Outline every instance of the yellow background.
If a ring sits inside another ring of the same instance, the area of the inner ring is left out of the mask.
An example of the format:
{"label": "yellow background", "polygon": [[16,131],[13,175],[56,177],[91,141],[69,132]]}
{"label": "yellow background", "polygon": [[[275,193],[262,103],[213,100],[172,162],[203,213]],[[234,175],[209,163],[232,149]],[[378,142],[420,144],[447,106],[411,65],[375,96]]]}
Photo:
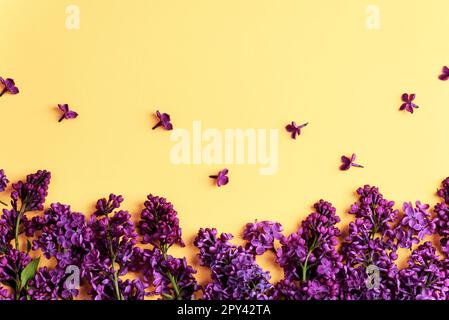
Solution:
{"label": "yellow background", "polygon": [[[365,183],[378,185],[385,196],[398,202],[419,200],[435,204],[435,190],[449,173],[447,137],[449,133],[449,84],[437,80],[441,67],[449,63],[448,18],[449,4],[448,0],[325,0],[72,0],[0,0],[0,76],[14,78],[21,90],[20,95],[0,97],[1,139],[0,168],[4,168],[13,181],[39,169],[49,169],[53,175],[48,202],[70,203],[75,210],[90,214],[96,200],[112,192],[125,195],[125,208],[138,217],[147,193],[162,195],[172,201],[178,211],[188,248],[173,250],[175,255],[186,255],[191,263],[197,264],[191,242],[199,227],[212,227],[239,235],[245,223],[255,219],[280,221],[290,233],[310,211],[314,201],[323,198],[333,203],[346,224],[350,218],[345,212],[355,199],[354,190]],[[208,177],[225,166],[189,165],[174,166],[169,160],[169,132],[151,129],[156,108],[171,114],[175,127],[190,129],[194,120],[201,120],[204,128],[280,128],[279,172],[272,176],[259,176],[258,166],[244,165],[229,166],[231,183],[222,189],[215,188]],[[366,8],[370,4],[379,5],[381,15],[381,30],[375,31],[365,28]],[[68,4],[77,4],[81,12],[81,30],[67,30],[65,9]],[[403,92],[415,92],[420,109],[413,115],[398,110]],[[297,141],[291,140],[283,127],[292,120],[311,122]],[[366,168],[339,172],[340,155],[353,153]],[[57,103],[67,103],[80,114],[79,119],[58,123]],[[273,267],[269,257],[262,262],[265,267]],[[274,271],[274,280],[280,277],[279,271]]]}

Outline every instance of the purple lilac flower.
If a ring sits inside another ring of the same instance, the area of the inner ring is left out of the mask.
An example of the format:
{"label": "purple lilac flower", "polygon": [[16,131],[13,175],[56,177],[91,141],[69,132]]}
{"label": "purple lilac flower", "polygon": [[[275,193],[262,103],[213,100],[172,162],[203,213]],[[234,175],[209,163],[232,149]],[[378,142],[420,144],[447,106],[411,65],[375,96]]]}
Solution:
{"label": "purple lilac flower", "polygon": [[92,233],[94,249],[89,252],[84,258],[82,272],[83,276],[86,276],[91,286],[90,294],[94,299],[121,300],[126,300],[143,299],[145,285],[139,280],[128,280],[124,281],[119,277],[126,275],[130,269],[134,269],[134,265],[136,258],[133,256],[141,251],[136,250],[137,236],[134,223],[131,220],[131,215],[126,211],[117,211],[110,217],[111,211],[107,208],[118,208],[123,197],[113,195],[108,198],[112,199],[109,206],[103,206],[109,202],[104,199],[97,202],[97,214],[93,215],[88,223],[88,227]]}
{"label": "purple lilac flower", "polygon": [[366,185],[356,191],[359,196],[359,201],[351,206],[349,213],[355,215],[356,218],[361,218],[371,223],[373,229],[373,233],[371,236],[373,237],[375,233],[383,233],[390,228],[390,223],[395,221],[398,214],[398,210],[393,209],[395,202],[384,199],[378,188],[373,186]]}
{"label": "purple lilac flower", "polygon": [[[11,195],[13,208],[18,212],[41,211],[43,210],[43,205],[48,194],[48,187],[50,182],[51,176],[50,172],[43,170],[39,170],[34,174],[28,175],[25,182],[20,181],[12,185],[13,191]],[[21,206],[19,209],[18,202],[20,202]]]}
{"label": "purple lilac flower", "polygon": [[118,211],[111,217],[107,217],[100,219],[93,217],[89,223],[89,227],[91,228],[93,235],[95,247],[100,251],[101,257],[110,259],[115,258],[114,262],[120,264],[120,274],[122,275],[126,274],[134,252],[134,248],[137,242],[137,234],[135,231],[135,226],[131,219],[131,215],[126,211]]}
{"label": "purple lilac flower", "polygon": [[352,155],[350,158],[346,156],[342,155],[341,160],[342,163],[340,167],[340,170],[345,171],[349,170],[352,167],[365,168],[362,165],[355,163],[356,158],[356,154],[352,154]]}
{"label": "purple lilac flower", "polygon": [[214,227],[213,229],[208,228],[204,229],[202,227],[199,231],[197,236],[194,241],[194,245],[200,250],[199,257],[200,265],[202,266],[211,267],[216,260],[220,258],[219,256],[222,252],[227,251],[229,246],[232,246],[229,241],[234,237],[231,234],[223,233],[219,236],[217,231]]}
{"label": "purple lilac flower", "polygon": [[440,76],[439,75],[439,79],[443,81],[447,81],[449,78],[449,68],[446,66],[445,65],[442,69],[442,72]]}
{"label": "purple lilac flower", "polygon": [[7,178],[3,169],[0,169],[0,192],[3,192],[6,188],[9,182],[9,180]]}
{"label": "purple lilac flower", "polygon": [[88,280],[90,287],[88,294],[95,300],[143,300],[146,295],[145,290],[146,286],[140,279],[130,280],[128,279],[124,281],[117,275],[117,273],[112,266],[110,258],[103,258],[101,253],[97,249],[93,249],[85,258],[82,271],[82,276],[85,276]]}
{"label": "purple lilac flower", "polygon": [[308,123],[304,123],[304,124],[298,126],[294,121],[290,123],[292,124],[288,124],[286,127],[287,132],[291,133],[291,137],[292,139],[296,139],[301,133],[301,130],[308,125]]}
{"label": "purple lilac flower", "polygon": [[[116,296],[116,292],[114,282],[110,277],[114,275],[105,273],[100,276],[96,276],[90,279],[89,283],[91,287],[88,293],[95,300],[117,300]],[[118,279],[117,290],[121,294],[120,300],[144,300],[145,296],[147,295],[145,291],[146,286],[141,280],[137,279],[132,280],[128,279],[126,280]]]}
{"label": "purple lilac flower", "polygon": [[405,93],[402,95],[402,99],[403,103],[400,108],[401,111],[405,110],[413,114],[415,108],[419,108],[420,107],[413,102],[415,100],[416,96],[415,94],[409,94]]}
{"label": "purple lilac flower", "polygon": [[151,267],[143,267],[143,272],[145,280],[152,283],[155,288],[155,294],[161,295],[163,299],[192,299],[194,294],[199,288],[193,274],[197,272],[190,266],[188,266],[185,259],[178,259],[168,255],[168,251],[171,246],[177,244],[185,246],[181,236],[182,232],[179,226],[179,220],[173,205],[164,198],[154,196],[150,194],[144,204],[145,207],[141,214],[141,219],[139,223],[139,229],[140,233],[143,237],[142,244],[151,244],[154,246],[153,250],[140,250],[140,257],[136,258],[138,264],[151,265]]}
{"label": "purple lilac flower", "polygon": [[[341,279],[345,279],[342,283],[340,294],[340,299],[349,300],[366,299],[371,300],[382,299],[389,300],[394,298],[398,272],[397,267],[394,261],[397,257],[394,246],[389,237],[390,226],[396,219],[398,211],[393,209],[394,202],[384,199],[382,194],[380,194],[378,188],[367,186],[358,189],[359,201],[352,206],[349,213],[356,215],[356,220],[349,225],[349,233],[342,244],[341,252],[345,262],[342,272]],[[367,284],[368,275],[367,271],[369,266],[374,266],[378,268],[380,280],[378,286],[370,288]]]}
{"label": "purple lilac flower", "polygon": [[65,119],[69,120],[70,119],[74,119],[78,117],[78,113],[74,111],[70,110],[69,105],[67,104],[58,104],[58,107],[63,114],[62,115],[59,120],[59,122],[61,122]]}
{"label": "purple lilac flower", "polygon": [[93,214],[97,216],[102,216],[107,215],[111,213],[115,210],[119,208],[120,208],[121,204],[124,200],[122,196],[120,195],[110,194],[108,198],[109,199],[103,198],[98,200],[96,206],[96,210]]}
{"label": "purple lilac flower", "polygon": [[28,220],[24,213],[32,211],[39,211],[43,210],[43,205],[46,199],[48,192],[48,187],[50,182],[51,176],[50,172],[40,170],[34,174],[28,175],[25,182],[20,181],[12,185],[11,201],[12,209],[10,210],[3,210],[3,217],[2,219],[10,230],[14,230],[13,233],[15,241],[15,248],[19,248],[19,235],[25,231]]}
{"label": "purple lilac flower", "polygon": [[4,255],[0,257],[0,283],[1,283],[10,287],[14,290],[16,300],[23,299],[24,295],[20,281],[17,280],[22,271],[31,261],[31,259],[29,255],[16,249],[10,248],[4,253]]}
{"label": "purple lilac flower", "polygon": [[413,229],[418,233],[418,237],[422,239],[427,235],[431,235],[435,229],[435,225],[430,220],[430,214],[427,210],[431,207],[427,204],[423,205],[418,201],[415,202],[416,208],[413,208],[412,203],[404,203],[403,208],[405,215],[402,221],[402,224],[407,226]]}
{"label": "purple lilac flower", "polygon": [[188,265],[185,258],[175,258],[169,255],[165,255],[157,249],[154,249],[150,260],[152,272],[153,284],[155,288],[155,294],[160,295],[165,299],[172,300],[189,300],[194,298],[194,293],[200,288],[194,276],[196,272],[192,267]]}
{"label": "purple lilac flower", "polygon": [[337,266],[341,263],[336,254],[335,247],[338,242],[337,238],[340,234],[340,230],[334,226],[340,221],[339,217],[335,214],[336,210],[331,204],[321,199],[314,207],[316,211],[310,214],[303,222],[301,226],[297,231],[281,241],[282,247],[278,250],[277,257],[278,262],[284,270],[286,279],[298,281],[305,281],[318,272],[319,264],[326,258]]}
{"label": "purple lilac flower", "polygon": [[41,249],[47,259],[53,257],[57,260],[58,267],[63,268],[69,265],[81,266],[84,257],[92,248],[92,242],[93,238],[92,231],[87,225],[84,215],[71,211],[70,206],[58,203],[51,205],[50,209],[46,210],[43,217],[33,217],[32,222],[35,226],[32,231],[41,230],[41,232],[33,243],[33,250]]}
{"label": "purple lilac flower", "polygon": [[18,94],[19,92],[19,90],[15,84],[14,80],[10,78],[5,79],[1,77],[0,78],[0,82],[4,87],[0,93],[0,97],[4,95],[4,94],[8,92],[9,93],[12,95]]}
{"label": "purple lilac flower", "polygon": [[274,289],[273,285],[269,282],[270,278],[269,272],[263,271],[261,267],[256,263],[252,254],[248,253],[241,247],[230,246],[227,251],[222,254],[221,258],[213,264],[211,268],[212,274],[212,281],[205,286],[203,299],[208,300],[267,300],[271,298],[271,293]]}
{"label": "purple lilac flower", "polygon": [[218,187],[221,187],[228,184],[229,182],[229,178],[228,176],[229,170],[225,168],[224,170],[219,171],[218,175],[214,175],[208,176],[212,179],[215,179]]}
{"label": "purple lilac flower", "polygon": [[399,280],[400,284],[397,296],[397,300],[446,300],[448,296],[449,288],[448,270],[445,264],[436,253],[436,251],[431,242],[426,242],[413,251],[408,263],[408,267],[399,272]]}
{"label": "purple lilac flower", "polygon": [[280,223],[269,221],[256,222],[254,223],[249,223],[247,224],[243,233],[243,239],[247,241],[245,249],[255,255],[261,255],[268,250],[275,251],[274,246],[274,240],[281,240],[283,237],[282,233],[283,229],[282,225]]}
{"label": "purple lilac flower", "polygon": [[71,289],[66,287],[66,281],[70,275],[66,274],[65,270],[60,268],[50,269],[47,266],[39,269],[34,277],[29,281],[28,285],[27,294],[31,300],[71,300],[79,294],[79,289]]}
{"label": "purple lilac flower", "polygon": [[169,130],[173,130],[173,126],[171,122],[170,115],[169,115],[166,113],[162,113],[162,114],[158,111],[157,110],[156,115],[158,119],[159,120],[157,124],[153,126],[153,130],[161,126],[166,130],[171,131]]}
{"label": "purple lilac flower", "polygon": [[162,253],[159,249],[155,248],[151,250],[147,249],[142,250],[139,248],[139,253],[134,256],[138,257],[134,261],[137,270],[141,272],[146,283],[152,284],[154,288],[148,295],[158,295],[165,300],[187,300],[194,299],[194,294],[200,287],[197,283],[194,275],[196,272],[192,267],[188,265],[185,258],[181,259],[175,258],[170,255]]}
{"label": "purple lilac flower", "polygon": [[253,254],[247,252],[243,247],[233,245],[228,241],[233,237],[228,234],[217,235],[217,229],[201,229],[194,241],[194,245],[200,250],[199,256],[201,265],[208,266],[211,270],[211,275],[212,281],[205,286],[204,291],[203,299],[208,300],[245,300],[252,299],[265,300],[271,298],[274,287],[269,281],[270,277],[269,272],[264,272],[256,262]]}
{"label": "purple lilac flower", "polygon": [[[290,289],[296,283],[295,299],[317,299],[318,296],[324,299],[336,299],[338,295],[338,286],[337,275],[343,266],[341,258],[336,251],[336,247],[340,233],[339,229],[335,226],[340,220],[331,204],[323,200],[321,200],[314,205],[315,211],[306,218],[297,232],[292,234],[285,239],[281,240],[282,247],[278,250],[277,257],[277,261],[284,270],[285,281],[289,283]],[[321,288],[318,293],[318,288]]]}
{"label": "purple lilac flower", "polygon": [[395,234],[399,246],[403,248],[411,248],[415,244],[419,243],[425,236],[433,234],[435,232],[436,224],[430,217],[428,210],[430,206],[428,205],[423,205],[417,200],[415,209],[410,202],[403,204],[404,215],[399,225],[391,231]]}
{"label": "purple lilac flower", "polygon": [[141,219],[138,226],[140,233],[143,237],[142,244],[151,244],[163,252],[167,252],[168,248],[175,244],[183,246],[185,245],[181,237],[182,231],[179,225],[179,220],[177,216],[177,213],[172,204],[162,197],[154,196],[150,194],[147,198],[147,200],[144,204],[145,207],[141,214]]}

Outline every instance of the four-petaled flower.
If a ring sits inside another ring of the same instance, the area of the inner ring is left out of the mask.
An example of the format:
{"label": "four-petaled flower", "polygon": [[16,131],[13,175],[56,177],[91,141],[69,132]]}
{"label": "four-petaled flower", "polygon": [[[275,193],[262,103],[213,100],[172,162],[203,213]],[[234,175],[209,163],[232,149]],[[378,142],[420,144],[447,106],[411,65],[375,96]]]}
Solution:
{"label": "four-petaled flower", "polygon": [[223,169],[217,174],[219,175],[214,175],[208,176],[211,178],[216,180],[216,183],[218,187],[220,187],[228,184],[229,183],[228,172],[229,172],[228,169]]}
{"label": "four-petaled flower", "polygon": [[351,168],[352,167],[364,168],[363,166],[355,163],[354,162],[356,159],[356,154],[352,154],[351,158],[344,156],[341,157],[342,165],[340,166],[340,170],[345,171]]}
{"label": "four-petaled flower", "polygon": [[171,122],[170,121],[170,115],[166,113],[162,113],[162,115],[159,110],[158,112],[157,110],[156,115],[159,120],[159,122],[152,128],[153,130],[161,126],[163,126],[165,130],[172,130],[173,128],[173,126]]}
{"label": "four-petaled flower", "polygon": [[68,104],[58,104],[58,108],[63,112],[63,114],[59,120],[59,122],[63,121],[65,119],[75,119],[78,115],[79,114],[75,112],[70,110]]}
{"label": "four-petaled flower", "polygon": [[286,129],[291,135],[292,139],[296,139],[297,136],[301,134],[301,129],[307,126],[308,124],[309,123],[305,123],[303,124],[298,126],[296,123],[296,122],[293,121],[292,123],[287,125],[286,128]]}
{"label": "four-petaled flower", "polygon": [[440,80],[445,81],[449,80],[449,68],[446,66],[444,66],[442,70],[442,74],[439,77]]}
{"label": "four-petaled flower", "polygon": [[2,91],[0,93],[0,97],[7,92],[8,92],[13,95],[18,94],[19,92],[19,90],[15,84],[14,80],[10,78],[4,79],[1,76],[0,78],[0,82],[4,87]]}
{"label": "four-petaled flower", "polygon": [[416,96],[415,94],[410,94],[404,93],[402,96],[402,101],[405,102],[401,105],[400,110],[405,110],[408,112],[412,113],[414,112],[414,108],[418,108],[420,107],[413,102],[415,100]]}

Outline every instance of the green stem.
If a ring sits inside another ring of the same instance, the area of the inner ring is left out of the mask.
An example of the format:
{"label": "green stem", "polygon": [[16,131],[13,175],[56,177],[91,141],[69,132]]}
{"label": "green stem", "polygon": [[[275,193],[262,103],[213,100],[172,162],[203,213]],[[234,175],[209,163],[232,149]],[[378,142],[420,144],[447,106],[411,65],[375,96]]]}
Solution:
{"label": "green stem", "polygon": [[318,239],[315,237],[313,242],[309,250],[304,263],[302,267],[302,280],[304,283],[307,279],[308,261],[313,251],[314,250],[319,246],[317,245]]}
{"label": "green stem", "polygon": [[[180,289],[175,278],[171,273],[172,272],[167,272],[166,274],[169,279],[175,293],[174,299],[177,300],[182,300],[181,298]],[[164,245],[161,245],[161,251],[165,260],[167,260],[168,252],[168,247],[165,243]]]}
{"label": "green stem", "polygon": [[179,285],[178,287],[176,280],[173,275],[169,272],[168,271],[167,275],[170,280],[171,283],[175,292],[175,299],[177,300],[181,300]]}
{"label": "green stem", "polygon": [[114,288],[117,301],[118,300],[123,300],[123,297],[120,292],[118,281],[118,272],[115,268],[114,263],[115,265],[115,259],[116,257],[113,251],[112,244],[112,243],[109,233],[108,236],[108,244],[110,253],[111,261],[111,265],[113,273]]}
{"label": "green stem", "polygon": [[21,220],[25,211],[24,206],[22,205],[17,218],[15,228],[15,238],[14,236],[15,242],[15,248],[18,249],[19,249],[19,229]]}
{"label": "green stem", "polygon": [[306,257],[306,259],[303,265],[302,272],[302,280],[304,283],[307,279],[307,273],[308,265],[307,267],[308,261],[309,259],[312,252],[313,251],[309,251]]}
{"label": "green stem", "polygon": [[19,300],[20,298],[20,291],[21,283],[20,279],[18,275],[20,273],[16,272],[16,286],[14,291],[15,295],[15,300]]}
{"label": "green stem", "polygon": [[112,266],[114,278],[114,287],[117,300],[123,300],[123,296],[121,295],[118,283],[118,271],[115,270],[114,266]]}

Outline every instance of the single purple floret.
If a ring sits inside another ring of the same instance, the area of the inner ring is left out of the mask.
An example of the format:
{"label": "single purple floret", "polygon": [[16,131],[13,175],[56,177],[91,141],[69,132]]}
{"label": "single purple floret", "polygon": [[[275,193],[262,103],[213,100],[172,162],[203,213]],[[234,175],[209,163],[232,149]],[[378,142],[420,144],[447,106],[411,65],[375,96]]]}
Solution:
{"label": "single purple floret", "polygon": [[155,125],[153,126],[153,130],[161,126],[166,130],[171,131],[169,130],[173,130],[173,126],[171,122],[170,115],[166,113],[160,113],[160,111],[158,111],[157,110],[156,115],[159,120],[159,122]]}
{"label": "single purple floret", "polygon": [[7,93],[7,92],[13,95],[18,94],[19,92],[19,90],[15,84],[14,80],[10,78],[5,79],[1,77],[0,78],[0,82],[4,87],[0,93],[0,97]]}
{"label": "single purple floret", "polygon": [[59,120],[59,122],[63,121],[65,119],[74,119],[78,117],[78,113],[69,109],[69,105],[67,104],[58,104],[58,108],[63,112],[63,114]]}
{"label": "single purple floret", "polygon": [[208,176],[212,179],[215,179],[218,187],[221,187],[228,184],[229,183],[229,179],[228,175],[229,171],[228,169],[223,169],[217,174],[219,175],[214,175]]}
{"label": "single purple floret", "polygon": [[356,159],[356,154],[352,154],[351,158],[348,157],[343,155],[341,158],[342,164],[340,167],[340,170],[344,171],[348,170],[352,167],[364,168],[365,167],[361,165],[354,162]]}
{"label": "single purple floret", "polygon": [[291,137],[292,139],[296,139],[301,133],[301,130],[309,124],[307,123],[305,123],[301,125],[297,125],[294,121],[290,123],[292,124],[288,124],[286,127],[287,132],[291,133]]}
{"label": "single purple floret", "polygon": [[403,103],[400,108],[401,111],[405,110],[413,114],[415,108],[419,108],[420,107],[413,102],[415,100],[416,96],[416,94],[409,94],[405,93],[402,95],[402,99]]}

